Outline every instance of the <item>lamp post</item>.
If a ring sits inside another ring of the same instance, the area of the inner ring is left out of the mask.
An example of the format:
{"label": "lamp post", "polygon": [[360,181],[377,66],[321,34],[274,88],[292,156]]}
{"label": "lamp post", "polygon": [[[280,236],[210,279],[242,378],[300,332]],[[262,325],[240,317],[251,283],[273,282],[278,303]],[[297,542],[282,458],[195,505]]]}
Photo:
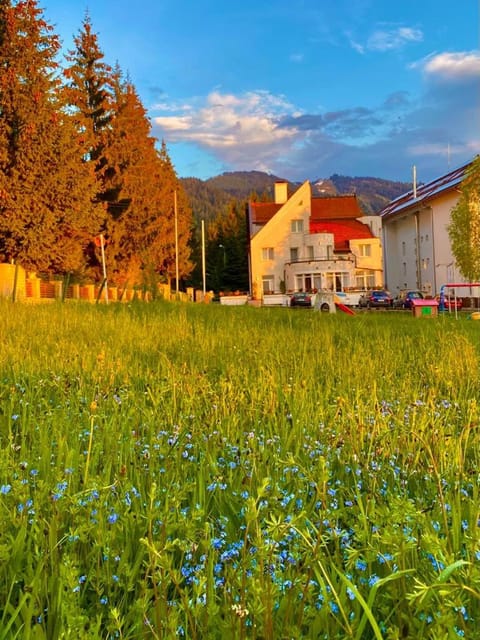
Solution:
{"label": "lamp post", "polygon": [[206,291],[206,271],[205,248],[205,223],[202,218],[201,224],[202,246],[202,276],[203,294],[203,298],[205,301]]}
{"label": "lamp post", "polygon": [[178,243],[178,217],[177,196],[177,192],[175,188],[174,195],[174,205],[175,239],[175,259],[176,281],[176,295],[175,297],[178,301],[179,293],[179,266]]}
{"label": "lamp post", "polygon": [[222,244],[220,244],[217,246],[223,250],[223,266],[225,269],[226,263],[226,249],[224,245]]}
{"label": "lamp post", "polygon": [[225,287],[224,276],[225,269],[226,265],[226,249],[224,245],[219,243],[218,247],[223,250],[223,266],[220,270],[219,277],[219,286],[220,288],[220,284],[223,289]]}

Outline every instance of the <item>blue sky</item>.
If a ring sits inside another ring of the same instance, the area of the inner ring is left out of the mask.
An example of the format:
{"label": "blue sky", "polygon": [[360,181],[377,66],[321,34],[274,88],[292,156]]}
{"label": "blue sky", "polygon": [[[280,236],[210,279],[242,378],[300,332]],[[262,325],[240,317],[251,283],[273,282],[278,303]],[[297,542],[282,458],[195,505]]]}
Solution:
{"label": "blue sky", "polygon": [[44,15],[70,50],[87,11],[107,63],[117,63],[133,82],[151,119],[153,134],[165,142],[178,175],[204,179],[231,170],[261,170],[293,181],[315,180],[337,174],[411,181],[413,164],[419,181],[428,181],[472,159],[480,150],[480,101],[479,0],[399,0],[155,0],[96,0],[89,5],[82,0],[43,0]]}

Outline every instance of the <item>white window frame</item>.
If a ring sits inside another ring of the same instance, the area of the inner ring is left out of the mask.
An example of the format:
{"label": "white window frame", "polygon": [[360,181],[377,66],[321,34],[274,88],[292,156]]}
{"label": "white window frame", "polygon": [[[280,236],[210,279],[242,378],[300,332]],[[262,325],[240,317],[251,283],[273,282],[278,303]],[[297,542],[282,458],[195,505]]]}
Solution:
{"label": "white window frame", "polygon": [[274,248],[272,247],[265,247],[263,248],[262,249],[262,261],[270,261],[274,260]]}
{"label": "white window frame", "polygon": [[263,276],[262,277],[262,290],[263,294],[267,294],[275,291],[274,286],[275,279],[273,275],[265,275]]}
{"label": "white window frame", "polygon": [[363,243],[358,245],[360,257],[371,257],[371,244]]}
{"label": "white window frame", "polygon": [[366,290],[371,289],[375,287],[375,275],[372,271],[366,270],[361,271],[357,271],[355,275],[355,281],[357,289]]}
{"label": "white window frame", "polygon": [[304,228],[303,223],[303,219],[293,219],[295,220],[291,220],[291,232],[294,233],[303,233]]}

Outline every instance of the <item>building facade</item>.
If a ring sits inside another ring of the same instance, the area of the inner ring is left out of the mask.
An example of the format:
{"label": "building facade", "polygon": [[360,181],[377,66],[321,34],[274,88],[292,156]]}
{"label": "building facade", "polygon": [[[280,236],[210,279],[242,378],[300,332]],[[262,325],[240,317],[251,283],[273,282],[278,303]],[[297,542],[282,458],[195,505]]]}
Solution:
{"label": "building facade", "polygon": [[288,198],[287,183],[281,182],[275,184],[275,203],[251,202],[248,209],[250,242],[249,266],[250,270],[250,291],[254,299],[261,299],[265,294],[301,291],[341,291],[381,287],[383,280],[380,218],[373,216],[363,216],[355,196],[313,197],[310,183],[306,181]]}
{"label": "building facade", "polygon": [[449,283],[466,283],[456,266],[449,239],[448,232],[451,212],[459,200],[461,183],[470,164],[468,163],[431,182],[419,186],[393,201],[379,213],[382,222],[384,255],[384,273],[386,285],[394,295],[403,289],[414,289],[422,291],[428,295],[438,294],[442,285]]}

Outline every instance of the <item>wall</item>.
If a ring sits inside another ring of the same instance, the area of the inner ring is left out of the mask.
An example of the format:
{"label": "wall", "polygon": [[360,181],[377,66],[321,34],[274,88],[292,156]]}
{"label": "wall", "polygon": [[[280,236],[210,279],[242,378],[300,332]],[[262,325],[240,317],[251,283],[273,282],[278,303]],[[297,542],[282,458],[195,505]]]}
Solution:
{"label": "wall", "polygon": [[[273,292],[280,292],[280,286],[285,277],[284,270],[285,263],[290,261],[290,247],[304,247],[303,235],[308,234],[310,213],[311,189],[308,180],[295,192],[274,217],[269,220],[251,239],[251,256],[252,294],[254,298],[262,297],[263,289],[262,284],[264,276],[273,276],[274,281]],[[292,234],[290,224],[293,219],[303,219],[304,234]],[[274,247],[274,260],[262,261],[262,248]]]}
{"label": "wall", "polygon": [[389,219],[383,221],[384,241],[384,267],[386,284],[394,295],[401,289],[419,289],[434,295],[439,293],[441,285],[449,281],[465,282],[454,265],[455,261],[451,249],[447,228],[450,221],[450,214],[458,199],[458,191],[450,190],[428,201],[428,204],[416,203]]}

